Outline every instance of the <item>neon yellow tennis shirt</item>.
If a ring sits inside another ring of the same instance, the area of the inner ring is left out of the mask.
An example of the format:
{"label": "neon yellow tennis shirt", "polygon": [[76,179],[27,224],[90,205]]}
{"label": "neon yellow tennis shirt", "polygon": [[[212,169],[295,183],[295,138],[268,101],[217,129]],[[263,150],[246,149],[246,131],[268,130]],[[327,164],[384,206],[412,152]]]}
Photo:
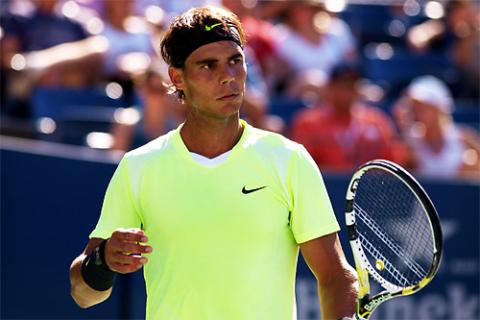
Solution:
{"label": "neon yellow tennis shirt", "polygon": [[320,172],[304,147],[279,135],[254,128],[242,121],[244,128],[242,136],[224,162],[215,167],[207,167],[195,162],[182,140],[179,128],[125,155],[108,186],[100,219],[90,237],[109,238],[115,228],[143,228],[153,249],[144,270],[147,292],[147,319],[204,320],[237,320],[296,319],[294,286],[298,251],[298,244],[339,230]]}

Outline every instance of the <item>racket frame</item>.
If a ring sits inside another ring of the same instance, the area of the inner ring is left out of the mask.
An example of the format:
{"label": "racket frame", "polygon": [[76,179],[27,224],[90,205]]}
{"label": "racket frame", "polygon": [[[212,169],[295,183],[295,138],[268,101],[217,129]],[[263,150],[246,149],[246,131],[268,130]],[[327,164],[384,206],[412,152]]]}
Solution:
{"label": "racket frame", "polygon": [[[398,165],[390,161],[380,159],[376,159],[368,162],[359,167],[353,175],[347,188],[345,214],[348,238],[352,251],[358,276],[359,286],[357,309],[353,317],[355,319],[368,319],[376,308],[382,303],[395,297],[410,295],[417,292],[430,283],[437,272],[439,268],[443,250],[442,231],[440,225],[440,221],[436,210],[432,202],[423,188],[411,174]],[[424,208],[428,217],[429,223],[433,237],[433,244],[434,248],[433,257],[433,261],[424,279],[413,285],[405,288],[396,285],[382,278],[368,260],[363,250],[356,227],[356,221],[354,207],[354,201],[359,181],[363,175],[371,169],[378,169],[383,170],[392,174],[402,181],[415,195]],[[371,297],[369,276],[371,276],[381,285],[384,290]]]}

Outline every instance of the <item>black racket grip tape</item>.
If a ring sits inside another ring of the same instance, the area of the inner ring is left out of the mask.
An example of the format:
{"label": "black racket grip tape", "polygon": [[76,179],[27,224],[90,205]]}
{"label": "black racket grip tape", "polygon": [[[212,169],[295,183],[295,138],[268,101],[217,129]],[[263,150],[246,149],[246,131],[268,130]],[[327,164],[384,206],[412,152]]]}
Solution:
{"label": "black racket grip tape", "polygon": [[347,225],[346,228],[348,239],[349,241],[356,240],[358,237],[358,233],[357,231],[356,224],[352,224],[354,225]]}
{"label": "black racket grip tape", "polygon": [[347,200],[345,204],[345,212],[348,213],[352,212],[353,210],[353,202],[355,201],[351,200]]}

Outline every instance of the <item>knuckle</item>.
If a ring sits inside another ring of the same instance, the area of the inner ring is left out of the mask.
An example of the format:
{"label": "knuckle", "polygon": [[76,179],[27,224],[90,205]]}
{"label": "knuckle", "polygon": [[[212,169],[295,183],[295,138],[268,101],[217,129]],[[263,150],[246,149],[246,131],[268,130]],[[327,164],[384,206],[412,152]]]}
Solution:
{"label": "knuckle", "polygon": [[121,263],[125,263],[126,261],[126,257],[125,255],[120,253],[116,253],[114,257],[115,257],[115,261]]}
{"label": "knuckle", "polygon": [[112,234],[112,238],[116,238],[115,239],[120,237],[122,233],[118,228],[117,230],[115,230]]}
{"label": "knuckle", "polygon": [[130,243],[126,245],[125,248],[126,249],[125,252],[132,253],[136,253],[138,250],[138,246],[133,244],[130,244]]}
{"label": "knuckle", "polygon": [[118,251],[118,248],[120,243],[117,239],[113,239],[112,237],[111,241],[107,242],[106,246],[106,250],[108,249],[109,253],[110,251],[113,252]]}
{"label": "knuckle", "polygon": [[105,245],[105,252],[109,251],[110,248],[112,244],[112,238],[110,238],[106,240]]}
{"label": "knuckle", "polygon": [[132,247],[129,243],[123,243],[121,246],[121,248],[122,252],[127,253],[133,252],[131,251]]}

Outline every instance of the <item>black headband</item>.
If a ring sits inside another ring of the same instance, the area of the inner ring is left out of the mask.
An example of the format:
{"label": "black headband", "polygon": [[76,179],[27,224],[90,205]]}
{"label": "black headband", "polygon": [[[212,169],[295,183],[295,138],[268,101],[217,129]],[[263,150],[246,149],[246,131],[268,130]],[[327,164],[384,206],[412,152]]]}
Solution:
{"label": "black headband", "polygon": [[177,31],[175,37],[180,37],[186,40],[180,42],[171,49],[171,62],[172,66],[179,68],[183,67],[184,64],[189,55],[198,48],[209,43],[220,41],[232,41],[243,48],[243,44],[237,27],[234,23],[228,21],[224,22],[213,21],[212,23],[205,23],[202,28],[185,28]]}

